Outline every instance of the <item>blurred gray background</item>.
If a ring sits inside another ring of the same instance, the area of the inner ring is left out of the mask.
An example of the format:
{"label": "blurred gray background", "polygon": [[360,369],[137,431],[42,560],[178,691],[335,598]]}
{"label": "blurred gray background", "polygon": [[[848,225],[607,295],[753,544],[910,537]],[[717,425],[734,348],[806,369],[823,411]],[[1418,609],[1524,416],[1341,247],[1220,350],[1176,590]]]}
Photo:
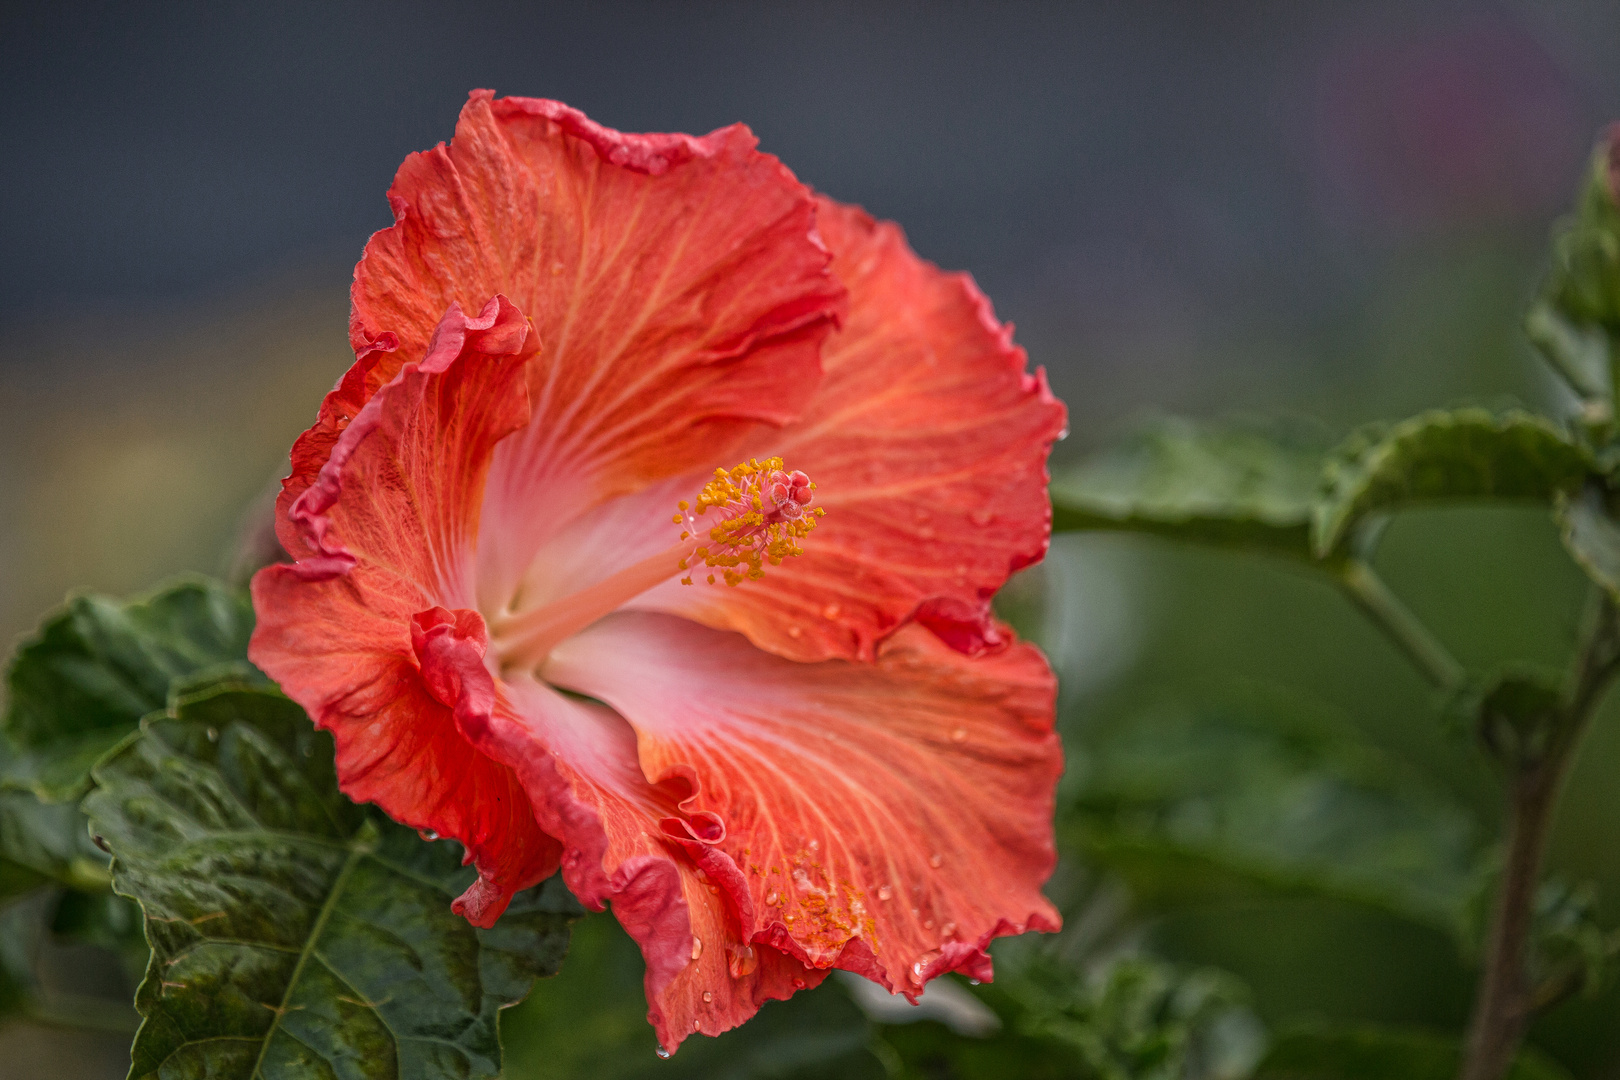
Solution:
{"label": "blurred gray background", "polygon": [[[1609,2],[1177,3],[1005,4],[333,3],[7,4],[0,21],[0,632],[9,642],[73,586],[126,593],[183,568],[218,569],[246,505],[278,475],[288,447],[344,366],[347,276],[369,233],[391,221],[383,194],[401,158],[448,137],[469,88],[562,99],[621,129],[702,131],[741,119],[808,184],[901,222],[923,256],[974,274],[1072,409],[1074,436],[1059,454],[1078,454],[1151,408],[1200,414],[1278,409],[1317,413],[1336,426],[1456,399],[1546,395],[1514,332],[1553,218],[1567,205],[1596,132],[1620,113],[1620,5]],[[0,1076],[122,1075],[124,1041],[14,1026],[0,1033]]]}

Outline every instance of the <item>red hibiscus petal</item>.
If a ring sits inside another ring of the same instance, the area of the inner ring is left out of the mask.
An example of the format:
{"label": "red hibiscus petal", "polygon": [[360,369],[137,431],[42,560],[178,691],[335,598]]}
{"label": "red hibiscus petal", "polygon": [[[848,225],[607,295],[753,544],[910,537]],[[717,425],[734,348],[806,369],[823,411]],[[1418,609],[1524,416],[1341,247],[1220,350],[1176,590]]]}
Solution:
{"label": "red hibiscus petal", "polygon": [[903,629],[881,647],[876,663],[794,663],[755,649],[745,638],[663,615],[627,612],[611,616],[559,646],[542,672],[549,681],[608,703],[616,711],[570,699],[529,678],[506,683],[513,715],[494,721],[487,750],[521,772],[543,827],[564,840],[563,871],[576,896],[595,906],[606,900],[647,955],[649,1003],[663,1043],[670,1048],[692,1030],[721,1031],[834,966],[856,971],[900,993],[917,994],[928,979],[951,969],[988,979],[987,944],[996,936],[1058,927],[1058,915],[1038,890],[1054,863],[1050,817],[1062,753],[1052,728],[1054,681],[1038,651],[1021,644],[975,661],[951,650],[921,628]]}
{"label": "red hibiscus petal", "polygon": [[[453,142],[407,158],[389,192],[397,223],[372,237],[354,277],[351,337],[361,362],[327,402],[319,428],[336,427],[358,399],[424,346],[435,320],[453,301],[469,309],[500,293],[509,297],[533,320],[540,352],[528,373],[536,420],[525,434],[503,446],[491,484],[491,535],[482,582],[492,595],[511,592],[546,537],[596,502],[665,476],[727,463],[739,440],[759,424],[779,425],[795,418],[817,385],[821,342],[834,325],[843,294],[816,233],[814,199],[776,159],[755,150],[755,137],[740,124],[704,136],[620,134],[555,101],[494,97],[478,90],[463,109]],[[319,458],[319,439],[309,439],[301,457]]]}
{"label": "red hibiscus petal", "polygon": [[748,944],[730,903],[745,895],[725,854],[682,856],[687,844],[708,850],[713,833],[689,828],[679,805],[690,794],[690,784],[680,777],[650,785],[637,764],[635,732],[615,712],[601,705],[570,698],[524,675],[500,682],[502,698],[480,747],[509,765],[523,778],[542,827],[565,840],[562,868],[566,883],[582,903],[598,911],[611,900],[615,917],[642,948],[647,964],[645,979],[650,1020],[663,1046],[672,1050],[691,1033],[719,1034],[751,1017],[764,1001],[785,998],[801,988],[818,984],[827,974],[769,946]]}
{"label": "red hibiscus petal", "polygon": [[473,320],[454,307],[445,315],[420,364],[408,365],[370,399],[334,441],[326,462],[279,522],[283,543],[304,556],[295,564],[265,567],[252,582],[258,620],[248,655],[336,738],[339,784],[355,800],[375,802],[400,822],[460,840],[478,867],[481,879],[457,905],[474,923],[491,925],[513,893],[555,870],[559,845],[540,830],[514,772],[473,749],[467,729],[481,735],[479,712],[487,716],[494,695],[481,659],[488,639],[481,618],[469,608],[481,493],[494,445],[528,420],[523,365],[531,351],[522,314],[499,297]]}
{"label": "red hibiscus petal", "polygon": [[1003,647],[989,612],[989,599],[1012,572],[1043,557],[1051,528],[1046,463],[1051,444],[1064,429],[1066,410],[1050,393],[1042,371],[1027,372],[1026,357],[969,276],[943,272],[912,253],[899,228],[823,197],[818,228],[834,255],[833,270],[849,289],[850,307],[842,328],[827,340],[820,386],[800,421],[757,442],[758,456],[778,455],[816,482],[815,501],[828,512],[804,543],[805,554],[736,589],[664,586],[635,606],[682,614],[714,627],[741,631],[762,648],[798,660],[873,656],[879,642],[912,617],[930,626],[963,652],[976,653]]}

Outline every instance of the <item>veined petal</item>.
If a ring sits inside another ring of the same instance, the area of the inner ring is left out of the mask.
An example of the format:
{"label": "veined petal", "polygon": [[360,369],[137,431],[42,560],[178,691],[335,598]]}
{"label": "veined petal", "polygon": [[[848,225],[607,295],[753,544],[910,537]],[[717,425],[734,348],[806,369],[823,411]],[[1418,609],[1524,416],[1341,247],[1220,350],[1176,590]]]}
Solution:
{"label": "veined petal", "polygon": [[[606,702],[630,723],[601,759],[619,762],[634,752],[661,801],[624,811],[623,824],[611,826],[601,872],[611,877],[633,856],[659,857],[653,838],[661,834],[682,848],[675,868],[706,865],[709,919],[734,919],[742,944],[770,948],[815,969],[846,967],[901,993],[916,994],[927,980],[950,969],[989,978],[988,942],[997,936],[1058,927],[1058,914],[1039,892],[1054,863],[1050,817],[1062,753],[1052,726],[1055,681],[1038,651],[1017,643],[994,655],[973,660],[945,646],[921,626],[906,627],[883,644],[875,662],[795,663],[756,649],[743,637],[661,614],[623,611],[558,646],[542,673],[551,682]],[[704,973],[667,991],[654,1007],[677,1016],[699,990],[718,995],[726,988]],[[579,750],[555,749],[558,770],[574,769]],[[613,836],[637,831],[639,847],[614,847]],[[565,832],[565,873],[580,833]]]}
{"label": "veined petal", "polygon": [[355,276],[350,338],[372,367],[331,403],[338,410],[422,347],[439,313],[454,301],[469,308],[500,292],[528,313],[539,337],[539,354],[528,370],[535,421],[501,450],[490,485],[490,528],[480,585],[494,598],[511,591],[549,535],[601,500],[722,459],[758,424],[781,425],[797,416],[819,379],[819,346],[837,317],[844,290],[828,271],[829,255],[816,236],[814,199],[775,158],[757,152],[754,135],[738,124],[699,138],[683,135],[627,135],[604,128],[556,101],[494,97],[478,90],[463,109],[452,143],[407,158],[389,192],[397,223],[372,237]]}
{"label": "veined petal", "polygon": [[644,951],[649,1015],[661,1045],[672,1052],[691,1033],[718,1034],[748,1020],[765,1001],[789,997],[798,989],[818,984],[827,973],[768,945],[750,941],[736,905],[749,902],[737,869],[722,852],[689,854],[687,849],[712,847],[690,831],[680,805],[691,792],[690,780],[678,775],[650,784],[638,764],[635,731],[610,708],[570,698],[523,674],[500,683],[501,702],[480,746],[521,775],[542,827],[565,842],[561,868],[569,888],[586,906],[599,910],[611,900],[614,915]]}
{"label": "veined petal", "polygon": [[849,315],[823,351],[823,379],[801,420],[752,444],[760,457],[777,455],[816,481],[816,504],[828,511],[802,556],[762,579],[734,589],[666,586],[638,601],[637,607],[680,613],[714,627],[741,631],[763,649],[798,660],[873,656],[879,642],[910,617],[926,623],[961,652],[978,653],[1005,645],[989,614],[989,599],[1013,572],[1043,557],[1051,530],[1046,463],[1050,446],[1064,429],[1066,410],[1051,394],[1042,371],[1027,372],[1025,355],[967,274],[948,274],[914,255],[898,227],[824,198],[819,201],[819,229],[834,256],[833,271],[850,291]]}
{"label": "veined petal", "polygon": [[339,782],[353,799],[375,802],[398,821],[462,841],[480,872],[480,882],[457,904],[475,923],[490,925],[513,894],[554,870],[559,848],[539,829],[515,773],[476,751],[463,730],[475,717],[459,704],[469,691],[493,700],[489,689],[464,685],[479,674],[487,635],[477,614],[445,610],[468,607],[482,490],[495,444],[528,420],[523,364],[532,351],[522,314],[498,296],[473,320],[452,305],[426,347],[421,363],[407,365],[344,426],[320,471],[277,521],[283,544],[303,557],[295,564],[266,567],[252,582],[257,622],[248,655],[336,738]]}

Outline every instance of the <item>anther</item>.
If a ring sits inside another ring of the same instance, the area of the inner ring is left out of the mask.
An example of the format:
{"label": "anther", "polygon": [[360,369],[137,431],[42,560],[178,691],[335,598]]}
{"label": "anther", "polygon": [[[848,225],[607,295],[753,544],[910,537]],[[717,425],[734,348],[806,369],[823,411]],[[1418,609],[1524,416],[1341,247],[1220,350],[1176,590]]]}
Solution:
{"label": "anther", "polygon": [[[691,505],[681,500],[675,522],[688,526],[682,538],[701,536],[697,520],[713,509],[720,519],[705,531],[711,545],[699,546],[690,558],[702,560],[707,567],[718,568],[727,585],[736,586],[743,581],[764,577],[764,564],[780,565],[783,559],[804,553],[799,541],[812,530],[825,511],[820,508],[810,509],[815,485],[803,471],[787,471],[781,458],[773,457],[765,460],[751,459],[728,470],[718,469]],[[681,578],[682,584],[693,584],[691,575]],[[713,584],[717,578],[711,573],[706,579]]]}

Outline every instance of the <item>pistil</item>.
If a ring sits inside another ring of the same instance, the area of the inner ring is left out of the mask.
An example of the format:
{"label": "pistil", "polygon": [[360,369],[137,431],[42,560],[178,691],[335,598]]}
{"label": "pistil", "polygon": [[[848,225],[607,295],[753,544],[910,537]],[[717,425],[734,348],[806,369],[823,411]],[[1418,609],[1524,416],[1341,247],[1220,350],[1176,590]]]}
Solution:
{"label": "pistil", "polygon": [[[803,553],[800,542],[825,512],[820,508],[810,509],[815,486],[803,472],[785,470],[780,457],[762,462],[754,458],[729,470],[719,469],[698,495],[694,506],[683,500],[672,521],[684,527],[676,544],[559,600],[523,612],[495,617],[489,624],[492,642],[501,670],[537,668],[557,645],[645,592],[685,571],[682,584],[694,584],[692,569],[699,562],[716,571],[729,587],[764,576],[764,564],[780,565],[783,560]],[[705,531],[697,519],[715,510],[717,520]],[[707,584],[717,584],[716,573],[705,574]]]}

